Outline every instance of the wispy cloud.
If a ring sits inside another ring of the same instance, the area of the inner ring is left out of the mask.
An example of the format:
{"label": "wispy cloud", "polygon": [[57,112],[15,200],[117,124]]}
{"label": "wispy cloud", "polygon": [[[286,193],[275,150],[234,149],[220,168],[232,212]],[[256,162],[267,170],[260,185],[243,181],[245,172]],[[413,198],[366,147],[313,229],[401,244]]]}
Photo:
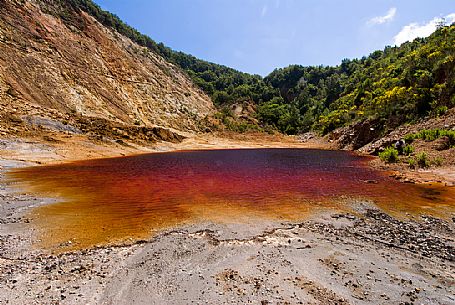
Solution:
{"label": "wispy cloud", "polygon": [[264,5],[262,8],[261,15],[263,17],[265,17],[268,11],[268,5]]}
{"label": "wispy cloud", "polygon": [[426,37],[432,34],[436,29],[438,24],[442,22],[449,23],[449,24],[455,22],[455,12],[442,18],[440,17],[435,17],[430,21],[424,24],[414,23],[409,24],[403,27],[399,33],[394,37],[394,44],[399,45],[407,41],[411,41],[418,37]]}
{"label": "wispy cloud", "polygon": [[367,23],[370,25],[382,24],[390,22],[393,20],[397,12],[397,10],[395,7],[391,7],[393,8],[390,8],[386,14],[387,15],[381,16],[377,16],[370,19]]}

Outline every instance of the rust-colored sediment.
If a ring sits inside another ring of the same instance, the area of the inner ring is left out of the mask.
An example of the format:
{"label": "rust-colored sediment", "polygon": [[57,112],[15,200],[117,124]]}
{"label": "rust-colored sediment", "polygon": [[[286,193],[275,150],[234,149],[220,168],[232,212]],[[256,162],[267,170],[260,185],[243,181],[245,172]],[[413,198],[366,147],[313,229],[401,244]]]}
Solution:
{"label": "rust-colored sediment", "polygon": [[32,213],[31,217],[42,233],[41,246],[59,251],[91,247],[96,245],[148,238],[154,232],[180,224],[201,221],[232,222],[244,222],[268,219],[299,220],[316,211],[327,208],[345,210],[350,207],[342,203],[348,198],[373,200],[380,208],[395,215],[416,214],[422,213],[443,217],[455,212],[454,189],[437,185],[417,185],[400,183],[365,165],[368,159],[348,152],[308,149],[246,149],[232,150],[185,151],[83,161],[57,165],[21,169],[11,174],[14,178],[26,183],[35,191],[62,198],[62,202],[37,208]]}

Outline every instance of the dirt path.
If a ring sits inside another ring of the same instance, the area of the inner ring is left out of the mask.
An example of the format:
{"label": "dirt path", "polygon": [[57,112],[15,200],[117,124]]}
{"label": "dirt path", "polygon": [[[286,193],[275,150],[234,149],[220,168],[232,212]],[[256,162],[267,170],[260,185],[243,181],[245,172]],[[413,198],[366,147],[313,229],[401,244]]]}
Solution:
{"label": "dirt path", "polygon": [[[54,163],[72,159],[76,156],[87,157],[113,156],[138,151],[134,148],[98,147],[89,143],[76,141],[63,152],[58,144],[47,144],[13,140],[3,140],[0,165],[0,297],[0,304],[263,304],[455,304],[455,219],[442,220],[424,216],[401,220],[394,219],[367,203],[353,203],[355,214],[322,213],[298,223],[262,221],[224,224],[204,223],[182,227],[160,233],[152,238],[128,245],[100,248],[55,255],[33,247],[33,228],[23,216],[26,211],[39,205],[52,203],[54,199],[38,198],[32,194],[20,193],[3,179],[5,172],[11,168],[39,163]],[[260,141],[243,142],[239,139],[219,139],[214,138],[192,138],[181,144],[159,144],[141,151],[200,148],[263,147]],[[292,141],[283,143],[268,141],[268,145],[300,145]]]}

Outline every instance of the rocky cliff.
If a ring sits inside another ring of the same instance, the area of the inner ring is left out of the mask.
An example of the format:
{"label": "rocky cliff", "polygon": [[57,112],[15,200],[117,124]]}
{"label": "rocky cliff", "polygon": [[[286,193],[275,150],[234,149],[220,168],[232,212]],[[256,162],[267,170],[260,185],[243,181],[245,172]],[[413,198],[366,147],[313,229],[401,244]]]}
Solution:
{"label": "rocky cliff", "polygon": [[[80,133],[88,132],[102,136],[107,133],[116,132],[125,136],[141,134],[145,139],[166,137],[161,127],[187,131],[196,131],[204,128],[204,119],[212,113],[214,108],[210,98],[194,85],[190,79],[179,69],[151,51],[139,46],[120,34],[103,26],[92,17],[82,11],[65,12],[68,21],[61,18],[61,2],[57,0],[0,0],[0,134],[31,133],[41,130],[49,130]],[[78,24],[73,23],[68,20],[76,20]]]}

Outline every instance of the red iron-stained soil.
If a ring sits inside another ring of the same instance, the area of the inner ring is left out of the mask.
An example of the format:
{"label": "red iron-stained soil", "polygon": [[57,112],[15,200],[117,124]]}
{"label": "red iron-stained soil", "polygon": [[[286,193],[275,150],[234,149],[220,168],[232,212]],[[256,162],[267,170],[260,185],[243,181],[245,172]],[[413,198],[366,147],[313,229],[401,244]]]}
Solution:
{"label": "red iron-stained soil", "polygon": [[36,208],[30,216],[42,233],[41,246],[53,249],[66,250],[147,238],[157,231],[177,225],[199,221],[240,222],[268,219],[298,220],[323,209],[349,210],[349,201],[356,199],[373,201],[382,209],[397,216],[409,214],[426,214],[443,216],[455,211],[455,189],[436,185],[417,185],[400,183],[388,177],[386,173],[375,171],[366,165],[368,159],[348,152],[310,149],[238,149],[234,150],[211,150],[158,153],[128,157],[90,160],[57,165],[26,168],[18,170],[11,174],[12,178],[40,193],[61,198],[61,202]]}

